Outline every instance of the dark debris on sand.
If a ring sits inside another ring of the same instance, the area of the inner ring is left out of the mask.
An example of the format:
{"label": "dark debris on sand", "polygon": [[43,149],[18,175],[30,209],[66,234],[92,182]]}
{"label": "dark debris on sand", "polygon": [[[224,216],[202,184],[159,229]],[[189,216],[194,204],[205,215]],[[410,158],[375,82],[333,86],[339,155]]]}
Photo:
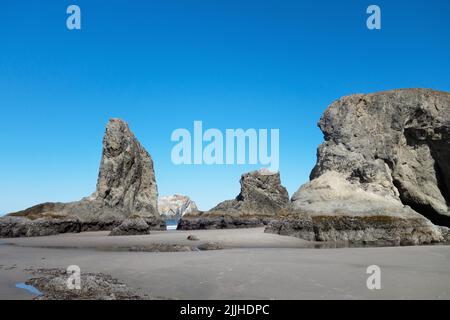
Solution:
{"label": "dark debris on sand", "polygon": [[69,289],[67,283],[69,276],[64,269],[28,269],[26,270],[37,276],[27,281],[26,284],[34,287],[43,293],[34,299],[39,300],[152,300],[152,298],[146,295],[141,295],[118,280],[109,275],[101,273],[81,273],[81,287],[79,290],[75,289]]}

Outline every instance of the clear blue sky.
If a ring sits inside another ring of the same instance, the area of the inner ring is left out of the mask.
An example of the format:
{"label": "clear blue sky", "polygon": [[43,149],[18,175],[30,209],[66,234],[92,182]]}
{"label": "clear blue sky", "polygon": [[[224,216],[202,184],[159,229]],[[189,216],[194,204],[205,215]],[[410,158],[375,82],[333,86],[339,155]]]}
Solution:
{"label": "clear blue sky", "polygon": [[[0,6],[0,108],[1,112],[0,213],[15,211],[41,202],[78,200],[94,191],[101,153],[101,142],[105,125],[110,117],[119,117],[126,120],[136,135],[154,158],[160,195],[178,193],[190,195],[202,209],[207,209],[219,202],[238,195],[240,174],[260,166],[174,166],[169,155],[174,144],[169,140],[175,128],[192,128],[193,120],[201,120],[207,128],[280,128],[280,168],[283,182],[291,194],[307,180],[316,158],[316,148],[323,138],[316,125],[324,109],[334,100],[344,95],[408,87],[424,87],[450,91],[450,0],[345,1],[181,0],[109,0],[36,1],[2,0]],[[82,31],[68,31],[65,24],[67,7],[70,3],[80,5],[82,12]],[[382,8],[382,31],[371,31],[366,28],[366,7],[376,3]]]}

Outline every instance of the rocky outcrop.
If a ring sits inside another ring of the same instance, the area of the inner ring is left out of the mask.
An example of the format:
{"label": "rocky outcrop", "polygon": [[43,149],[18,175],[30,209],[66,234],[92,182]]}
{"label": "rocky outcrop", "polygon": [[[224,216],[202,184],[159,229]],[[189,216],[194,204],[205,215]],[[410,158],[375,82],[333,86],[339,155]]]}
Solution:
{"label": "rocky outcrop", "polygon": [[0,218],[0,237],[4,238],[25,237],[44,236],[53,235],[61,233],[74,233],[82,231],[82,225],[79,219],[75,218],[66,218],[56,219],[40,218],[33,220],[22,217],[10,217],[6,217]]}
{"label": "rocky outcrop", "polygon": [[272,221],[265,231],[285,235],[291,235],[311,241],[348,241],[354,243],[392,245],[411,245],[438,242],[443,240],[441,232],[428,220],[408,207],[403,205],[400,201],[371,192],[366,191],[357,183],[353,184],[347,181],[344,175],[333,171],[329,171],[300,188],[294,195],[290,207],[281,215],[280,219]]}
{"label": "rocky outcrop", "polygon": [[145,221],[145,220],[139,217],[135,217],[137,218],[130,218],[125,220],[119,225],[112,230],[109,235],[112,236],[136,235],[145,235],[150,234],[150,227]]}
{"label": "rocky outcrop", "polygon": [[281,185],[280,173],[275,173],[264,169],[247,173],[242,175],[240,180],[241,190],[239,195],[233,200],[224,201],[206,213],[209,215],[226,215],[234,217],[249,216],[266,216],[271,217],[275,216],[278,211],[286,206],[289,202],[289,196],[285,187]]}
{"label": "rocky outcrop", "polygon": [[214,229],[224,229],[253,228],[266,226],[274,219],[273,217],[263,216],[244,215],[240,216],[231,216],[224,212],[221,216],[216,213],[210,216],[208,212],[200,213],[195,216],[191,215],[183,217],[178,223],[177,230],[191,230]]}
{"label": "rocky outcrop", "polygon": [[401,244],[406,243],[416,244],[443,241],[442,232],[427,219],[437,224],[449,225],[450,147],[450,94],[424,89],[405,89],[365,95],[351,95],[335,102],[326,110],[318,125],[324,134],[325,142],[319,147],[317,163],[311,174],[311,181],[300,188],[292,198],[292,202],[285,216],[271,224],[266,231],[284,234],[291,234],[317,240],[377,241]]}
{"label": "rocky outcrop", "polygon": [[178,225],[178,230],[203,229],[244,228],[262,226],[268,224],[276,215],[280,210],[287,206],[289,202],[289,198],[287,190],[281,185],[280,174],[263,169],[242,175],[240,182],[241,186],[241,193],[233,200],[228,200],[221,203],[209,211],[205,212],[197,212],[185,215],[180,221]]}
{"label": "rocky outcrop", "polygon": [[[103,141],[103,149],[96,191],[92,195],[77,202],[65,203],[44,203],[19,212],[10,214],[9,217],[22,217],[13,223],[16,229],[13,236],[32,236],[36,234],[33,229],[37,223],[46,225],[44,233],[52,234],[64,232],[74,232],[74,230],[86,231],[109,230],[120,225],[124,219],[137,215],[149,221],[151,228],[160,229],[165,229],[165,224],[159,215],[157,208],[158,194],[152,158],[135,137],[125,122],[119,119],[111,119],[107,126]],[[71,223],[72,227],[62,228],[58,226]],[[8,218],[2,218],[0,223],[8,224]],[[18,233],[17,230],[24,230]]]}
{"label": "rocky outcrop", "polygon": [[81,286],[79,290],[72,289],[67,285],[69,274],[66,270],[56,269],[26,269],[27,272],[31,273],[35,276],[25,283],[34,287],[42,293],[35,298],[37,300],[150,300],[151,298],[145,295],[138,294],[137,291],[120,282],[116,279],[108,275],[100,273],[93,273],[81,272],[80,279]]}
{"label": "rocky outcrop", "polygon": [[194,213],[198,211],[198,209],[195,203],[189,197],[181,195],[173,195],[169,196],[160,197],[158,201],[158,208],[160,216],[164,219],[169,219],[178,220],[185,215],[188,214]]}

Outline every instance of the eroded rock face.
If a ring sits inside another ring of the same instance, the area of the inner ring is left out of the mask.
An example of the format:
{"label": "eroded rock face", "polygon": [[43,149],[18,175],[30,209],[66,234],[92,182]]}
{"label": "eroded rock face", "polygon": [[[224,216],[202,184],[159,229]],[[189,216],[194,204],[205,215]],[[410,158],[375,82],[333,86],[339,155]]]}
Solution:
{"label": "eroded rock face", "polygon": [[319,148],[317,164],[311,175],[312,180],[327,171],[335,171],[344,174],[351,183],[359,182],[363,189],[385,196],[399,199],[436,223],[450,225],[449,213],[450,189],[450,93],[421,89],[405,89],[366,95],[355,95],[343,98],[335,102],[326,110],[319,123],[326,140]]}
{"label": "eroded rock face", "polygon": [[[55,234],[62,230],[75,230],[86,231],[109,230],[121,224],[124,219],[137,215],[151,222],[149,227],[156,229],[165,229],[165,224],[159,215],[157,208],[158,194],[152,158],[139,142],[130,130],[126,122],[119,119],[111,119],[107,126],[103,141],[103,149],[96,191],[90,196],[79,201],[68,203],[44,203],[19,212],[13,213],[8,216],[27,218],[31,220],[37,220],[42,224],[45,220],[47,233]],[[30,231],[35,224],[25,220],[14,221],[17,230],[25,230],[21,232],[13,232],[14,236],[33,236],[36,232]],[[79,228],[74,226],[65,228],[58,227],[64,220],[73,225],[78,220]]]}
{"label": "eroded rock face", "polygon": [[[281,185],[281,181],[279,172],[271,172],[265,169],[260,169],[262,170],[247,173],[242,176],[240,181],[241,187],[241,191],[235,201],[236,206],[240,207],[244,210],[250,213],[261,214],[275,215],[277,211],[285,207],[289,201],[289,196],[285,187]],[[219,210],[220,206],[215,207]],[[224,202],[225,207],[228,205]]]}
{"label": "eroded rock face", "polygon": [[[424,243],[442,240],[442,233],[423,216],[427,217],[437,224],[449,225],[450,145],[450,93],[422,89],[404,89],[365,95],[354,95],[342,98],[330,105],[321,118],[319,125],[325,136],[325,142],[319,147],[317,163],[311,174],[311,181],[293,195],[290,211],[311,217],[315,240],[337,240],[342,239],[359,241],[385,239],[401,242]],[[277,222],[266,231],[290,233],[286,231],[295,215],[289,214],[283,223]],[[381,225],[376,217],[383,217]]]}
{"label": "eroded rock face", "polygon": [[103,202],[105,206],[115,208],[121,208],[125,213],[132,214],[137,214],[141,216],[153,216],[158,215],[157,206],[158,194],[152,158],[135,137],[130,130],[128,126],[124,121],[117,119],[112,119],[108,124],[103,141],[103,151],[96,191],[92,197]]}
{"label": "eroded rock face", "polygon": [[256,227],[266,225],[282,209],[287,206],[289,202],[289,198],[287,190],[281,185],[280,174],[263,169],[242,175],[240,182],[241,186],[241,193],[233,200],[228,200],[221,203],[212,209],[206,212],[197,212],[185,215],[179,222],[178,229],[185,230],[193,229],[240,228]]}
{"label": "eroded rock face", "polygon": [[19,217],[4,217],[0,219],[0,237],[4,238],[25,237],[44,236],[53,235],[61,233],[76,233],[82,231],[82,225],[78,218],[51,219],[41,218],[35,220],[31,220],[27,218]]}
{"label": "eroded rock face", "polygon": [[236,217],[244,215],[257,215],[275,216],[278,211],[286,206],[289,202],[289,196],[285,187],[281,185],[280,174],[263,169],[261,170],[243,174],[240,180],[241,190],[240,194],[235,199],[222,202],[208,212],[209,215],[222,215],[224,214]]}
{"label": "eroded rock face", "polygon": [[311,241],[345,241],[356,243],[386,245],[414,245],[444,241],[441,231],[427,219],[403,204],[398,200],[365,190],[357,183],[353,184],[346,180],[344,175],[331,171],[327,171],[322,175],[301,187],[294,195],[290,206],[279,219],[271,221],[265,232],[294,236]]}
{"label": "eroded rock face", "polygon": [[443,237],[444,238],[444,242],[448,242],[446,243],[450,244],[450,228],[442,226],[439,227]]}
{"label": "eroded rock face", "polygon": [[158,201],[158,209],[160,214],[162,218],[167,219],[172,219],[179,220],[183,215],[194,213],[198,211],[198,209],[195,203],[189,197],[181,195],[172,195],[170,196],[160,197]]}

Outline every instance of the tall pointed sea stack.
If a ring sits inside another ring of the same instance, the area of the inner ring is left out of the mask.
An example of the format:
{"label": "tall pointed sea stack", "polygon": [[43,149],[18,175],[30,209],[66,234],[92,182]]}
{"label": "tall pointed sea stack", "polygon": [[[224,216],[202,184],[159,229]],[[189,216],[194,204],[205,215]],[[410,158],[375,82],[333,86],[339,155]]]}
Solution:
{"label": "tall pointed sea stack", "polygon": [[104,202],[105,207],[117,208],[121,208],[125,215],[138,215],[145,217],[158,215],[157,208],[158,194],[152,158],[135,137],[125,122],[118,119],[111,119],[108,124],[103,141],[103,151],[96,191],[92,197]]}
{"label": "tall pointed sea stack", "polygon": [[139,142],[124,121],[119,119],[111,119],[108,124],[104,135],[102,156],[96,191],[90,196],[76,202],[66,203],[44,203],[19,212],[13,213],[0,220],[0,236],[7,237],[43,235],[70,232],[75,232],[93,230],[109,230],[117,226],[124,220],[128,218],[139,217],[144,219],[151,229],[164,229],[165,225],[158,212],[157,208],[158,194],[152,158]]}

